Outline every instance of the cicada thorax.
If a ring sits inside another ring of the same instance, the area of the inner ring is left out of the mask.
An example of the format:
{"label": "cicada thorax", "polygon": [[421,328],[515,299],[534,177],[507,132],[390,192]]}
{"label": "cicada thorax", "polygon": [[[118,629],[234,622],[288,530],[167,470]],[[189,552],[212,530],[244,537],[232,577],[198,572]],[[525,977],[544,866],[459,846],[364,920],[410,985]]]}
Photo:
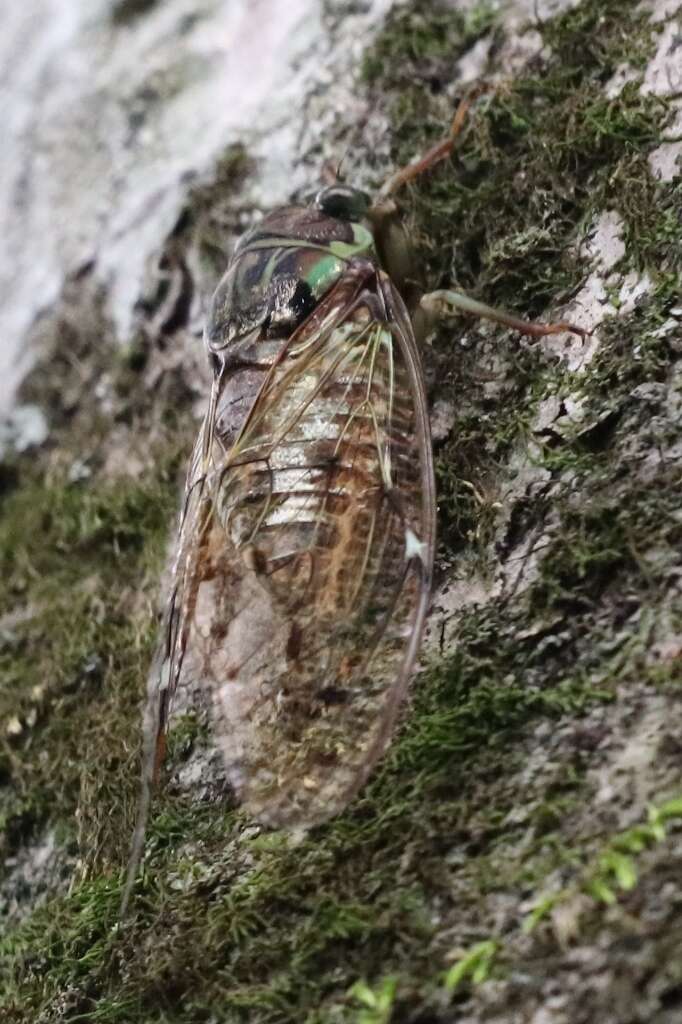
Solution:
{"label": "cicada thorax", "polygon": [[289,207],[271,214],[242,240],[214,298],[206,338],[216,371],[213,400],[187,490],[196,495],[190,523],[186,520],[178,565],[181,648],[191,653],[192,669],[211,692],[228,775],[251,814],[271,823],[313,823],[337,813],[362,781],[385,745],[416,651],[427,600],[434,534],[432,469],[422,382],[409,321],[397,292],[375,262],[371,235],[362,225],[332,217],[317,208]]}
{"label": "cicada thorax", "polygon": [[373,236],[363,225],[335,219],[314,208],[302,207],[285,207],[270,214],[239,241],[228,270],[219,285],[212,301],[207,336],[210,351],[229,353],[229,346],[242,345],[255,329],[260,338],[287,338],[315,308],[319,300],[343,274],[349,259],[362,255],[373,257]]}
{"label": "cicada thorax", "polygon": [[275,210],[241,238],[226,272],[215,291],[210,307],[205,338],[207,347],[216,369],[223,370],[215,428],[228,442],[245,417],[262,381],[261,374],[281,352],[282,344],[314,311],[319,301],[343,275],[350,259],[362,256],[374,260],[373,236],[362,224],[336,219],[313,207],[293,206]]}

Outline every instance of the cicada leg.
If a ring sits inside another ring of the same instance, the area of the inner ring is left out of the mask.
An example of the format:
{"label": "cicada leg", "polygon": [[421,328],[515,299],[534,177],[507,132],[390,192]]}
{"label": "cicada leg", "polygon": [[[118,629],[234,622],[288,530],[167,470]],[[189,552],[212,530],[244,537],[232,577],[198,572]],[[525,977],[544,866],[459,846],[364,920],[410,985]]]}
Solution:
{"label": "cicada leg", "polygon": [[456,140],[463,128],[469,108],[476,98],[488,90],[489,86],[484,83],[480,83],[471,88],[466,96],[461,100],[458,106],[447,136],[435,145],[417,160],[406,166],[397,170],[384,184],[378,194],[379,204],[409,181],[419,176],[444,159],[451,153]]}
{"label": "cicada leg", "polygon": [[439,290],[424,295],[419,305],[430,316],[446,314],[459,310],[480,318],[485,318],[509,327],[524,335],[537,338],[567,332],[575,334],[585,340],[591,332],[565,321],[546,323],[541,323],[523,320],[504,311],[489,306],[471,298],[465,294],[454,290]]}
{"label": "cicada leg", "polygon": [[[419,284],[419,271],[408,234],[398,215],[398,210],[392,195],[408,182],[420,176],[449,155],[464,126],[469,109],[476,98],[489,89],[488,85],[481,83],[471,88],[467,94],[459,103],[447,136],[414,162],[398,170],[386,181],[377,194],[377,198],[368,212],[368,218],[373,226],[375,241],[382,266],[386,269],[412,313],[421,319],[418,308]],[[413,323],[418,338],[422,333],[421,324]]]}
{"label": "cicada leg", "polygon": [[529,322],[479,302],[460,292],[453,290],[435,291],[422,297],[418,308],[414,308],[406,285],[414,276],[406,235],[395,222],[396,206],[390,196],[405,184],[423,174],[450,154],[463,127],[470,107],[474,100],[489,88],[486,84],[476,84],[459,103],[448,135],[417,160],[395,172],[380,189],[377,200],[369,214],[375,228],[375,234],[382,262],[408,302],[412,314],[414,330],[418,337],[425,333],[425,325],[420,322],[425,314],[430,315],[458,310],[503,324],[523,334],[536,338],[566,332],[573,333],[584,339],[591,333],[569,322],[543,323]]}

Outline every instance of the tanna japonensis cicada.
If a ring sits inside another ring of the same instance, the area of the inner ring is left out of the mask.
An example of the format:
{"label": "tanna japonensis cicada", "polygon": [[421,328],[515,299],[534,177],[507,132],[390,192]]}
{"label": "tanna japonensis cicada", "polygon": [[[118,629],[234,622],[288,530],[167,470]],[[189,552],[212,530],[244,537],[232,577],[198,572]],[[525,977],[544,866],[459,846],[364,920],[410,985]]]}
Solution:
{"label": "tanna japonensis cicada", "polygon": [[[417,656],[430,593],[435,537],[434,477],[427,406],[420,357],[409,313],[389,273],[392,254],[382,235],[389,193],[448,154],[461,119],[461,108],[449,138],[390,180],[373,207],[365,193],[336,182],[321,190],[310,204],[285,207],[270,213],[241,239],[212,300],[204,339],[214,374],[209,407],[193,453],[186,486],[171,594],[150,686],[143,806],[136,841],[139,858],[152,777],[159,760],[173,695],[184,672],[200,680],[211,695],[215,726],[230,782],[249,814],[275,827],[317,824],[340,811],[362,784],[386,747]],[[529,325],[453,292],[438,292],[422,301],[423,306],[451,305],[536,335],[574,328],[567,324]]]}

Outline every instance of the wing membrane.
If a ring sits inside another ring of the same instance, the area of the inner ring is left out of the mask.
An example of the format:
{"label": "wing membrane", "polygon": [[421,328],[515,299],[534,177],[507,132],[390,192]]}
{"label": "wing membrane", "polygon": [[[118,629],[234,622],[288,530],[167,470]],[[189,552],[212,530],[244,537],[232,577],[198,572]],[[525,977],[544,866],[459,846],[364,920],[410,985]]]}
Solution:
{"label": "wing membrane", "polygon": [[168,703],[183,671],[196,673],[212,695],[217,731],[231,782],[252,814],[273,824],[313,823],[338,812],[365,777],[385,745],[416,654],[427,603],[434,543],[434,507],[430,442],[419,359],[407,313],[388,278],[365,264],[362,270],[351,269],[281,349],[266,371],[241,430],[230,445],[216,425],[227,378],[216,376],[209,412],[196,445],[189,477],[157,691],[158,731],[165,729]]}

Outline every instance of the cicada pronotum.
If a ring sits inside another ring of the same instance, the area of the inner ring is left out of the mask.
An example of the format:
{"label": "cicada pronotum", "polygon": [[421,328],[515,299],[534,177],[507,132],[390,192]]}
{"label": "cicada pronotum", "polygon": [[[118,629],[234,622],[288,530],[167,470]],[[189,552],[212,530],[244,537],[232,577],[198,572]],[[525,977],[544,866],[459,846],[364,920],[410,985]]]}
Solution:
{"label": "cicada pronotum", "polygon": [[[150,685],[144,789],[132,871],[140,854],[151,782],[161,754],[171,701],[184,671],[198,678],[210,693],[218,739],[230,781],[247,812],[273,826],[311,825],[338,813],[359,788],[386,747],[416,659],[430,595],[435,537],[435,491],[428,413],[420,356],[408,311],[378,252],[390,263],[391,255],[377,234],[385,224],[388,194],[447,154],[462,118],[461,106],[448,139],[390,180],[373,207],[364,193],[337,182],[322,189],[310,204],[275,209],[241,239],[212,300],[204,339],[214,374],[209,407],[190,462],[171,591]],[[532,335],[571,329],[568,325],[528,325],[450,291],[427,297],[425,306],[451,305],[497,319]],[[235,410],[241,410],[241,424],[234,430]]]}

